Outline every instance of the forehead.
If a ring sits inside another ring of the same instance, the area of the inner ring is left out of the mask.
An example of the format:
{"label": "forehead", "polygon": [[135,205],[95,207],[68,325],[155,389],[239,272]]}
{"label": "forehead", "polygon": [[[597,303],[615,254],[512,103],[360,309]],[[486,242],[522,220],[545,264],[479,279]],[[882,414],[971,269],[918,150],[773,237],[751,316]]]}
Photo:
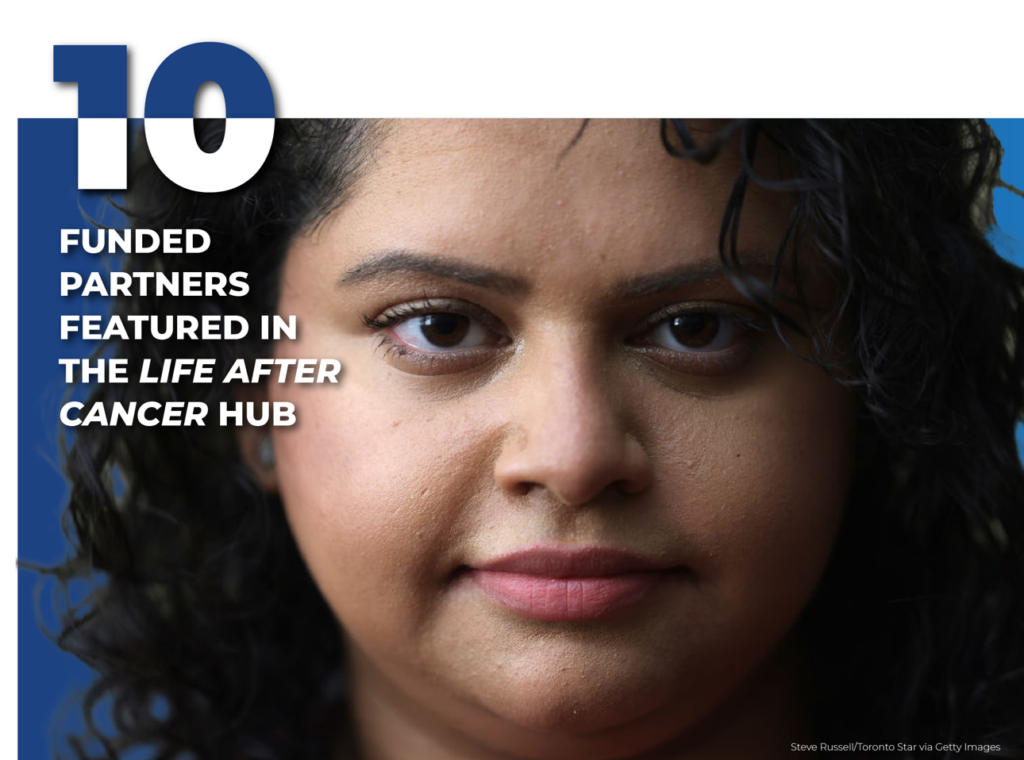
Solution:
{"label": "forehead", "polygon": [[[413,120],[388,122],[381,131],[372,158],[352,197],[327,225],[344,233],[345,249],[355,257],[376,250],[405,249],[489,260],[512,257],[524,267],[562,262],[598,263],[638,272],[679,260],[716,256],[723,213],[742,164],[738,139],[727,143],[714,161],[706,165],[671,157],[661,142],[659,121],[653,120],[536,120]],[[772,260],[789,216],[792,199],[754,187],[746,196],[739,245],[750,258]],[[693,124],[695,133],[711,134],[724,126],[720,123],[706,122]]]}

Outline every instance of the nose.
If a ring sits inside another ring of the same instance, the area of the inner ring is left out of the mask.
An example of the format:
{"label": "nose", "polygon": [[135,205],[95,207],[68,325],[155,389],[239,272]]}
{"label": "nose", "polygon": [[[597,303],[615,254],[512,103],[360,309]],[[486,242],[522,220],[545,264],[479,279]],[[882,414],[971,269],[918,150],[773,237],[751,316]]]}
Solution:
{"label": "nose", "polygon": [[583,356],[567,356],[563,353],[557,361],[546,362],[540,357],[535,368],[519,368],[532,379],[518,387],[511,410],[514,423],[495,464],[494,480],[502,490],[513,495],[524,495],[535,489],[545,490],[565,505],[582,505],[592,501],[606,491],[638,495],[649,487],[653,479],[652,462],[637,437],[630,432],[625,412],[629,390],[611,381],[598,362]]}

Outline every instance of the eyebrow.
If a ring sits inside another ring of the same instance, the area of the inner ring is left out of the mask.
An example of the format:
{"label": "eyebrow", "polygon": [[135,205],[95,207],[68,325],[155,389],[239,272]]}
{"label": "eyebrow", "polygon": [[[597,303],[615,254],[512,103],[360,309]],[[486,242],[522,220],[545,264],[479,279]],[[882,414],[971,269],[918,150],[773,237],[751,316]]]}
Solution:
{"label": "eyebrow", "polygon": [[[661,271],[632,278],[622,283],[616,288],[615,296],[621,299],[633,299],[647,297],[668,291],[680,289],[698,283],[730,276],[719,258],[715,257],[686,263]],[[759,260],[740,260],[743,274],[763,277],[770,281],[773,267]],[[784,269],[779,274],[780,281],[788,279]]]}
{"label": "eyebrow", "polygon": [[[460,281],[470,285],[494,290],[507,295],[519,295],[528,292],[529,284],[523,279],[461,260],[402,249],[378,252],[345,273],[338,281],[338,286],[345,286],[378,280],[395,274],[414,273]],[[659,272],[637,276],[622,282],[615,288],[614,297],[625,300],[642,298],[673,290],[681,289],[690,285],[729,276],[718,257],[685,263]],[[762,261],[748,260],[741,262],[744,273],[770,278],[772,267]],[[787,279],[784,271],[779,278]]]}
{"label": "eyebrow", "polygon": [[406,250],[392,250],[377,253],[345,273],[338,282],[339,286],[361,283],[400,273],[420,273],[442,278],[457,280],[474,286],[486,288],[510,295],[524,294],[530,287],[522,279],[460,260],[418,253]]}

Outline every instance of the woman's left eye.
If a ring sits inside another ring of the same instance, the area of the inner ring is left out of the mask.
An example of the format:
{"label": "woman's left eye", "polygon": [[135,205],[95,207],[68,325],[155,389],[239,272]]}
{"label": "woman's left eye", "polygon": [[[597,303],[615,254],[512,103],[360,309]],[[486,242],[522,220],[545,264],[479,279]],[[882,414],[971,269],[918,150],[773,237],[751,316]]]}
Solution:
{"label": "woman's left eye", "polygon": [[708,375],[724,375],[740,369],[753,353],[758,333],[766,330],[767,326],[756,319],[736,313],[690,307],[685,311],[672,311],[654,315],[630,341],[652,358],[674,370],[687,374]]}
{"label": "woman's left eye", "polygon": [[695,352],[710,353],[727,349],[734,344],[744,330],[735,319],[727,315],[712,313],[687,313],[674,316],[664,321],[648,333],[648,341],[663,347],[685,352]]}

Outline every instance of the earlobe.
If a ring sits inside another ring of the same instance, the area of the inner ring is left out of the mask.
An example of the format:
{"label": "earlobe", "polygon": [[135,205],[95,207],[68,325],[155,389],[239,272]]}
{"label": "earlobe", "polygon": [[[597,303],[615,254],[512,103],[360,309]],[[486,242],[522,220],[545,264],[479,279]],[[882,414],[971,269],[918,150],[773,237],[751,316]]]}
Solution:
{"label": "earlobe", "polygon": [[[272,427],[243,424],[237,429],[236,438],[240,457],[255,481],[268,493],[278,493],[278,484]],[[265,384],[250,386],[243,386],[236,396],[236,401],[259,403],[265,402],[268,396]]]}
{"label": "earlobe", "polygon": [[272,437],[269,433],[261,439],[258,445],[258,452],[260,463],[264,469],[270,469],[274,467],[276,463]]}
{"label": "earlobe", "polygon": [[268,429],[245,425],[239,429],[237,436],[239,451],[242,460],[258,484],[265,490],[272,493],[276,493],[278,489],[276,462],[272,432]]}

